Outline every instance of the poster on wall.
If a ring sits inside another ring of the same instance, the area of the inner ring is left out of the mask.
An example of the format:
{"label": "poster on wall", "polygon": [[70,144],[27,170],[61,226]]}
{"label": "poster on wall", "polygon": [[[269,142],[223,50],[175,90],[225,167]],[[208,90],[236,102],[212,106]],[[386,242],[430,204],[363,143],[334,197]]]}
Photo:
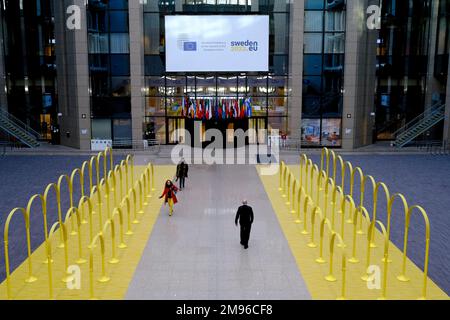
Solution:
{"label": "poster on wall", "polygon": [[301,139],[303,144],[312,145],[319,145],[320,143],[320,119],[302,119],[302,127],[301,129],[302,135]]}
{"label": "poster on wall", "polygon": [[381,106],[386,107],[390,107],[390,95],[388,94],[382,94],[381,97]]}
{"label": "poster on wall", "polygon": [[322,130],[321,134],[322,138],[322,145],[325,146],[333,146],[340,147],[342,142],[341,137],[341,119],[323,119],[322,122]]}

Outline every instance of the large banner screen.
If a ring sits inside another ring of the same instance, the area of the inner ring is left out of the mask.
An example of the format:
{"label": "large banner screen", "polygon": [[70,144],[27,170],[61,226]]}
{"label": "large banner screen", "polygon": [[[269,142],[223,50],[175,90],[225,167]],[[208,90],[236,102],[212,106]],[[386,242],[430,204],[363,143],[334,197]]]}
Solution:
{"label": "large banner screen", "polygon": [[166,72],[237,72],[254,71],[267,72],[269,55],[269,17],[260,15],[218,16],[197,16],[182,15],[178,16],[165,16]]}

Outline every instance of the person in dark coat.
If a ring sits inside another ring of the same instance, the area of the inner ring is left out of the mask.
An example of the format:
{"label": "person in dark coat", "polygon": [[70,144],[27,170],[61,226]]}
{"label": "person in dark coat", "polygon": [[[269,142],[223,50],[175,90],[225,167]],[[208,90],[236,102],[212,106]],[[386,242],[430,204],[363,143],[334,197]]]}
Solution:
{"label": "person in dark coat", "polygon": [[182,159],[180,163],[177,165],[176,176],[177,177],[176,181],[180,180],[179,184],[180,188],[181,191],[184,187],[185,189],[185,179],[188,178],[188,166],[186,163],[184,159]]}
{"label": "person in dark coat", "polygon": [[164,197],[165,197],[165,204],[168,203],[169,205],[169,215],[172,217],[174,204],[175,204],[179,201],[177,201],[176,193],[179,189],[173,184],[171,180],[167,180],[164,187],[163,194],[159,197],[160,199]]}
{"label": "person in dark coat", "polygon": [[241,246],[242,244],[246,250],[248,247],[248,242],[250,237],[251,227],[253,223],[254,219],[254,216],[253,211],[251,207],[247,205],[247,200],[243,200],[242,204],[244,205],[240,206],[238,210],[235,219],[235,223],[237,227],[238,221],[239,221],[240,226],[240,230]]}

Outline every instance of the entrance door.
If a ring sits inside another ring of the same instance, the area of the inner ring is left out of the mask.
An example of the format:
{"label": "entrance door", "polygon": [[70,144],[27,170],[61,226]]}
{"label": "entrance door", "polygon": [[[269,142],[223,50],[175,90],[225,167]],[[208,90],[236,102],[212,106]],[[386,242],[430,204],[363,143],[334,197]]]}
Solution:
{"label": "entrance door", "polygon": [[[239,143],[239,138],[235,136],[237,130],[242,130],[243,134],[247,133],[248,127],[248,123],[247,119],[228,119],[224,120],[210,120],[205,122],[205,130],[212,129],[216,129],[220,131],[223,138],[223,146],[226,147],[232,146],[237,148]],[[205,147],[213,141],[203,141],[204,147]],[[249,145],[249,140],[247,136],[245,139],[245,145]]]}
{"label": "entrance door", "polygon": [[168,118],[168,128],[167,132],[168,136],[167,138],[168,144],[173,144],[184,143],[185,139],[185,134],[184,130],[186,125],[185,123],[185,119],[181,118]]}
{"label": "entrance door", "polygon": [[51,115],[49,114],[41,114],[40,117],[40,133],[43,140],[51,140]]}
{"label": "entrance door", "polygon": [[252,144],[262,144],[266,143],[267,135],[267,119],[265,118],[252,118],[248,120],[249,124],[249,143]]}

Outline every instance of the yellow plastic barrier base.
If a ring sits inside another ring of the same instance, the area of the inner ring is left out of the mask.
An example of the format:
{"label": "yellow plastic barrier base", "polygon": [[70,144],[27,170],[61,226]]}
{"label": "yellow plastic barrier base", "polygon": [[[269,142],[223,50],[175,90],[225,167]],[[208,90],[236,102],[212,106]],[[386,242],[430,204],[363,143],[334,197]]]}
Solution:
{"label": "yellow plastic barrier base", "polygon": [[[265,176],[260,174],[260,165],[257,169],[261,179],[291,250],[301,274],[305,281],[312,298],[318,300],[334,300],[341,297],[342,280],[341,273],[341,255],[339,250],[335,250],[333,275],[337,281],[331,282],[325,279],[329,274],[329,236],[326,232],[324,238],[323,256],[325,263],[317,263],[316,261],[319,257],[319,240],[320,242],[318,223],[316,223],[315,242],[318,246],[313,248],[308,246],[311,242],[311,232],[306,235],[302,234],[303,224],[296,223],[297,214],[291,213],[292,208],[286,204],[286,200],[279,191],[279,175]],[[394,300],[414,300],[422,297],[423,273],[411,260],[407,259],[406,275],[411,279],[407,282],[401,282],[396,277],[401,274],[402,253],[391,241],[389,253],[389,259],[393,261],[388,265],[387,291],[386,298]],[[347,262],[346,279],[346,291],[345,298],[351,300],[374,300],[382,297],[382,289],[369,289],[367,282],[360,278],[366,274],[366,265],[367,225],[364,225],[365,235],[357,235],[357,255],[358,263]],[[371,250],[371,264],[380,267],[380,284],[382,280],[383,268],[383,242],[382,235],[377,229],[375,240],[377,247]],[[450,298],[430,279],[428,280],[427,299],[434,299],[441,300]],[[344,240],[347,245],[346,251],[350,259],[352,249],[353,225],[348,224],[345,229]],[[288,166],[297,178],[300,173],[300,166]],[[340,230],[340,219],[336,219],[336,229]],[[310,217],[306,228],[310,231]],[[376,280],[370,283],[376,285]],[[303,212],[300,217],[303,221]]]}
{"label": "yellow plastic barrier base", "polygon": [[[101,278],[101,266],[100,243],[95,250],[94,267],[94,297],[98,299],[115,300],[124,298],[135,271],[159,213],[163,202],[158,198],[165,181],[173,176],[175,172],[175,166],[155,166],[155,189],[143,213],[137,216],[139,223],[131,224],[132,235],[124,235],[125,248],[117,247],[116,252],[118,261],[111,260],[111,238],[108,230],[105,236],[106,260],[106,273],[110,280],[106,282],[100,282]],[[80,269],[80,289],[76,289],[76,282],[72,281],[68,284],[61,280],[65,277],[64,268],[64,249],[58,248],[59,240],[59,230],[54,234],[52,242],[53,262],[53,274],[54,300],[81,300],[90,299],[89,254],[87,247],[89,243],[89,227],[85,223],[82,227],[83,257],[86,262],[77,265],[78,253],[78,240],[77,235],[70,235],[71,230],[69,226],[69,266],[78,265]],[[14,300],[49,300],[48,278],[48,265],[44,262],[46,258],[46,250],[44,244],[33,252],[31,257],[33,262],[33,275],[38,279],[31,283],[27,283],[28,274],[27,261],[21,264],[11,275],[11,295]],[[6,300],[6,280],[0,286],[0,300]],[[142,174],[145,168],[144,166],[135,166],[135,175],[136,179]],[[118,247],[120,243],[119,231],[116,229],[116,240]],[[94,226],[98,220],[98,215],[94,215]],[[123,220],[127,221],[126,213]],[[111,210],[114,208],[111,201]],[[116,228],[120,228],[118,222]],[[128,231],[125,226],[124,232]]]}

